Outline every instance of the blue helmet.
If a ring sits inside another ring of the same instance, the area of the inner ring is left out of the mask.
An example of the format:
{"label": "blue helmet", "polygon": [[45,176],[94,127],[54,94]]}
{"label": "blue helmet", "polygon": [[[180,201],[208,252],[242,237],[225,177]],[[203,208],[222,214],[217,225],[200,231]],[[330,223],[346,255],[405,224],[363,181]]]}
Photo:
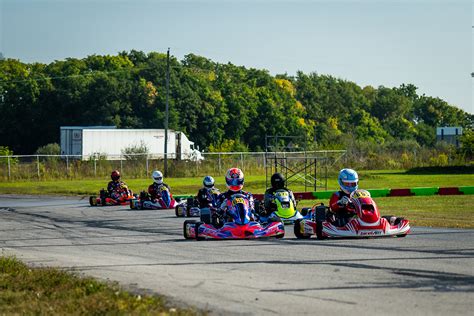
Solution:
{"label": "blue helmet", "polygon": [[358,189],[358,182],[359,180],[358,175],[356,171],[352,169],[342,169],[339,174],[338,178],[338,182],[340,186],[341,190],[347,194],[349,194],[353,192]]}
{"label": "blue helmet", "polygon": [[203,181],[203,185],[208,188],[212,188],[213,187],[215,182],[212,176],[207,176],[205,177],[204,177]]}

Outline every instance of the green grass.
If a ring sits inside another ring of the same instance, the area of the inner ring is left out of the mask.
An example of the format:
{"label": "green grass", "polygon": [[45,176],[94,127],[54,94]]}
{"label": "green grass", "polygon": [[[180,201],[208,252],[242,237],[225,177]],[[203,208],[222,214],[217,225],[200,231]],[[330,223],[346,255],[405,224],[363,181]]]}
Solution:
{"label": "green grass", "polygon": [[100,282],[92,278],[82,278],[76,275],[54,268],[31,268],[13,257],[2,257],[0,259],[0,314],[30,315],[34,314],[43,315],[77,315],[81,314],[86,315],[142,315],[146,314],[175,315],[198,315],[198,311],[167,306],[164,299],[157,296],[133,294],[122,289],[115,283],[111,284]]}

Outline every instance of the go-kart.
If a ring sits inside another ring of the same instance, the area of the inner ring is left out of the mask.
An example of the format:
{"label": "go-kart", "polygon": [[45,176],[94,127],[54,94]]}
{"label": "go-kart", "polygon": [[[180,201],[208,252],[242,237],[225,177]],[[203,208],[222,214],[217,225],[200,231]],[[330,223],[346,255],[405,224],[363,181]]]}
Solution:
{"label": "go-kart", "polygon": [[288,191],[282,189],[276,191],[272,197],[271,197],[275,206],[276,210],[270,213],[270,214],[266,211],[263,203],[259,202],[256,203],[256,208],[258,211],[259,217],[259,221],[263,223],[280,219],[284,224],[292,224],[299,219],[303,219],[303,215],[298,212],[295,208]]}
{"label": "go-kart", "polygon": [[98,197],[96,196],[90,196],[89,201],[91,206],[105,206],[122,205],[126,205],[130,200],[136,199],[136,195],[133,194],[132,191],[125,187],[121,192],[115,192],[111,194],[105,189],[101,189]]}
{"label": "go-kart", "polygon": [[156,199],[152,199],[149,193],[142,191],[138,198],[130,200],[130,209],[172,209],[177,205],[177,201],[173,197],[171,193],[166,186],[161,186],[159,195]]}
{"label": "go-kart", "polygon": [[227,202],[225,214],[217,210],[212,210],[213,213],[201,212],[201,221],[187,220],[183,222],[183,234],[186,239],[195,239],[199,240],[210,239],[247,239],[266,238],[271,237],[280,238],[284,237],[284,224],[279,221],[263,225],[254,220],[254,216],[249,206],[249,202],[245,195],[239,194],[235,194]]}
{"label": "go-kart", "polygon": [[[199,217],[201,213],[201,206],[197,198],[198,197],[192,197],[188,198],[186,202],[179,204],[175,207],[175,213],[177,217]],[[208,205],[207,207],[214,208],[218,207],[218,199],[221,192],[216,188],[209,188],[206,193],[207,197]]]}
{"label": "go-kart", "polygon": [[410,231],[409,221],[402,217],[388,216],[381,216],[377,206],[371,197],[369,192],[365,190],[356,190],[349,196],[349,201],[354,210],[353,216],[346,221],[344,225],[340,226],[336,224],[333,213],[323,204],[315,206],[304,219],[300,219],[295,222],[294,229],[295,236],[298,238],[307,239],[314,235],[319,239],[338,237],[354,238],[367,237],[405,237]]}

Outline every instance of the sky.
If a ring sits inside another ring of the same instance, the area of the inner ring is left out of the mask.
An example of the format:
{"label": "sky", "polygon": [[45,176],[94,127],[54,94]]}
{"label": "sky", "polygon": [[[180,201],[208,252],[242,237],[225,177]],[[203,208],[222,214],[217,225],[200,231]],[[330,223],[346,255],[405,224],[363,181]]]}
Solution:
{"label": "sky", "polygon": [[470,113],[474,113],[474,80],[471,76],[474,62],[473,47],[474,29],[472,0],[223,0],[0,0],[0,51],[6,57],[28,62],[48,63],[70,57],[81,58],[94,54],[103,55],[133,50],[166,52],[167,48],[179,59],[190,52],[215,61],[268,70],[272,75],[284,73],[294,76],[299,69],[305,73],[316,72],[355,82],[362,87],[367,85],[393,87],[410,83],[418,87],[418,93],[440,98]]}

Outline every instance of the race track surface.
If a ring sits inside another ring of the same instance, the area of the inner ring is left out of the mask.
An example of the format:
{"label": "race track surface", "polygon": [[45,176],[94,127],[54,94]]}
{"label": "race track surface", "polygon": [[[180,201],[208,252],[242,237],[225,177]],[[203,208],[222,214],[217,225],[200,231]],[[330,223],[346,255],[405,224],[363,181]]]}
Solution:
{"label": "race track surface", "polygon": [[125,206],[115,207],[89,207],[87,199],[73,198],[0,196],[0,246],[5,254],[14,254],[30,264],[62,267],[104,279],[116,280],[122,284],[163,294],[177,301],[211,311],[211,314],[268,315],[334,315],[338,314],[431,315],[459,315],[472,313],[474,305],[474,230],[412,228],[412,234],[405,238],[394,238],[351,240],[295,240],[292,226],[288,227],[286,237],[281,240],[201,241],[185,241],[182,235],[183,218],[175,218],[173,210],[159,211],[134,211]]}

